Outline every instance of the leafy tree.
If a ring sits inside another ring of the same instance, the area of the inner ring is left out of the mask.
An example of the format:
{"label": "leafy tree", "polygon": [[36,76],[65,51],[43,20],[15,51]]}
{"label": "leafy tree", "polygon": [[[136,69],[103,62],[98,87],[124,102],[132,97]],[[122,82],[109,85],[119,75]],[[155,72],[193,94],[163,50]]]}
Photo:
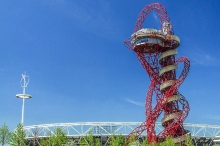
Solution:
{"label": "leafy tree", "polygon": [[96,139],[95,142],[95,146],[101,146],[101,143],[99,139]]}
{"label": "leafy tree", "polygon": [[113,135],[112,134],[108,143],[110,146],[124,146],[125,144],[125,138],[120,134],[116,137]]}
{"label": "leafy tree", "polygon": [[178,144],[174,143],[174,142],[171,136],[167,136],[165,141],[162,142],[158,145],[161,146],[180,146]]}
{"label": "leafy tree", "polygon": [[2,144],[2,146],[3,146],[9,142],[11,133],[10,132],[8,128],[8,126],[6,126],[5,122],[3,126],[2,124],[2,127],[0,129],[0,144]]}
{"label": "leafy tree", "polygon": [[40,144],[40,146],[51,146],[49,138],[43,138],[45,139],[41,139]]}
{"label": "leafy tree", "polygon": [[77,146],[77,143],[73,140],[68,139],[67,143],[62,146]]}
{"label": "leafy tree", "polygon": [[23,126],[22,124],[18,124],[16,129],[11,135],[9,142],[10,146],[27,146],[27,142],[25,138],[26,136],[24,129],[23,131]]}
{"label": "leafy tree", "polygon": [[89,131],[88,136],[87,134],[84,138],[83,136],[79,142],[80,146],[101,146],[101,144],[100,140],[95,138],[92,134],[92,131]]}
{"label": "leafy tree", "polygon": [[89,146],[89,144],[84,137],[81,137],[80,142],[79,140],[79,145],[82,146]]}
{"label": "leafy tree", "polygon": [[66,144],[68,139],[65,132],[60,128],[55,128],[54,132],[54,136],[53,134],[51,138],[52,144],[52,146],[61,146],[62,144]]}
{"label": "leafy tree", "polygon": [[139,145],[139,141],[137,140],[137,136],[133,134],[131,136],[126,143],[129,145],[127,146],[138,146]]}
{"label": "leafy tree", "polygon": [[185,142],[185,145],[188,146],[194,146],[194,144],[190,136],[191,135],[187,135]]}
{"label": "leafy tree", "polygon": [[42,139],[40,142],[40,146],[61,146],[67,143],[68,139],[65,132],[60,128],[55,128],[53,136],[50,131],[49,133],[48,133],[46,138]]}
{"label": "leafy tree", "polygon": [[143,142],[142,141],[141,146],[148,146],[148,141],[146,137]]}
{"label": "leafy tree", "polygon": [[52,136],[51,132],[48,132],[47,135],[47,137],[40,140],[40,146],[52,146],[51,136]]}

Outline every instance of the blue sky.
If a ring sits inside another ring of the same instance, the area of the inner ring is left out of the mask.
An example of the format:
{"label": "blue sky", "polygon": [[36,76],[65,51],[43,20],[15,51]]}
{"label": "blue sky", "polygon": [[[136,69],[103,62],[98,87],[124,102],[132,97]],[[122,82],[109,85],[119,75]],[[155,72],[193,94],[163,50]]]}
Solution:
{"label": "blue sky", "polygon": [[[149,79],[147,74],[139,63],[135,53],[127,49],[124,45],[124,40],[130,36],[133,32],[135,23],[138,15],[145,5],[156,2],[152,0],[133,0],[129,1],[123,0],[113,0],[109,1],[99,0],[94,1],[86,0],[70,1],[72,0],[28,0],[18,1],[9,0],[0,2],[0,46],[1,50],[0,57],[0,105],[1,109],[0,116],[0,124],[6,123],[12,130],[21,120],[21,110],[22,100],[15,97],[16,94],[23,92],[20,83],[21,75],[25,70],[30,77],[30,82],[26,91],[34,97],[25,101],[25,116],[24,125],[75,122],[141,122],[145,120],[145,97],[149,84]],[[186,98],[189,102],[191,110],[188,117],[185,122],[190,123],[211,124],[220,125],[220,97],[219,92],[220,88],[220,50],[219,52],[220,40],[219,32],[220,26],[220,21],[219,17],[220,13],[220,1],[208,1],[202,0],[198,3],[196,0],[178,1],[159,0],[166,8],[173,26],[175,35],[180,36],[181,44],[178,50],[178,56],[187,56],[191,62],[191,68],[188,76],[185,81],[181,86],[179,90]],[[152,12],[146,20],[144,26],[159,29],[160,25],[158,17],[156,12]],[[183,70],[179,67],[179,71]]]}

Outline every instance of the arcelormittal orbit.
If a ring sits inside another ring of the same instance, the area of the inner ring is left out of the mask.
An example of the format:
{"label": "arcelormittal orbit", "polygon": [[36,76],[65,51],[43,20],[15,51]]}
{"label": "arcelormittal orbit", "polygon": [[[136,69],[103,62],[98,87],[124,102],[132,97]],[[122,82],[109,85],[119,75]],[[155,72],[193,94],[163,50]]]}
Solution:
{"label": "arcelormittal orbit", "polygon": [[[174,58],[178,53],[177,49],[180,44],[180,40],[178,36],[174,35],[171,22],[167,13],[164,6],[158,3],[154,3],[145,6],[139,15],[135,25],[134,32],[129,39],[125,40],[125,43],[129,49],[135,52],[141,64],[145,70],[148,74],[150,79],[150,85],[147,92],[146,99],[146,121],[136,128],[128,135],[128,139],[133,135],[136,137],[140,136],[142,132],[146,130],[148,141],[150,143],[154,142],[163,141],[168,135],[172,136],[175,142],[181,144],[182,146],[188,132],[183,128],[183,123],[187,116],[190,109],[187,101],[182,94],[179,93],[178,89],[183,82],[187,75],[189,71],[190,65],[190,61],[185,57]],[[151,28],[143,28],[143,24],[147,16],[153,10],[157,11],[160,21],[161,25],[161,29],[159,30]],[[164,128],[160,133],[156,133],[155,128],[155,123],[158,118],[163,112],[162,124]],[[183,63],[184,65],[183,69],[179,77],[176,76],[176,72],[179,63]],[[152,98],[156,98],[156,105],[152,108]]]}

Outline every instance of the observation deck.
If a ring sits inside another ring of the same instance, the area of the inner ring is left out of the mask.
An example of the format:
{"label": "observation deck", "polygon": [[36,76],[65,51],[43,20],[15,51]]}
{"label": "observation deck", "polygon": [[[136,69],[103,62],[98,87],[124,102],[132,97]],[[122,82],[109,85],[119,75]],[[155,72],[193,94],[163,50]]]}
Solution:
{"label": "observation deck", "polygon": [[[145,49],[141,51],[143,51],[146,53],[150,52],[154,52],[157,50],[152,50],[155,46],[162,47],[171,47],[176,48],[180,45],[180,41],[179,37],[174,35],[166,34],[160,30],[155,29],[151,28],[143,28],[136,32],[131,35],[131,43],[134,47],[134,50],[140,49],[140,47]],[[166,43],[169,42],[171,43]]]}

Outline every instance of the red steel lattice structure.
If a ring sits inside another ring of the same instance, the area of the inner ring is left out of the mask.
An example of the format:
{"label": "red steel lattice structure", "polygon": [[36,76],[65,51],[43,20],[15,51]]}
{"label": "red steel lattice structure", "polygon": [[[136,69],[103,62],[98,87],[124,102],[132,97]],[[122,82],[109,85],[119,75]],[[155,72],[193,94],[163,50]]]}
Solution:
{"label": "red steel lattice structure", "polygon": [[[131,37],[125,40],[125,45],[131,50],[135,52],[141,64],[145,70],[148,74],[150,79],[150,85],[147,92],[146,99],[146,121],[136,128],[128,135],[128,139],[132,136],[138,137],[142,132],[146,130],[148,140],[150,143],[160,141],[162,141],[169,135],[173,137],[174,141],[181,144],[186,137],[187,133],[183,126],[183,122],[186,118],[190,109],[187,100],[178,91],[178,89],[183,82],[187,75],[189,71],[190,65],[190,61],[185,57],[175,58],[175,56],[178,52],[177,49],[180,44],[180,39],[174,35],[169,17],[164,6],[159,3],[154,3],[145,6],[139,15],[135,25],[134,32]],[[161,26],[161,30],[159,30],[148,28],[142,28],[145,20],[148,14],[154,10],[157,11],[158,15],[160,19]],[[162,123],[164,130],[157,134],[155,130],[155,123],[158,118],[163,111],[164,115],[162,119]],[[184,63],[183,69],[178,79],[176,76],[176,71],[179,63]],[[157,102],[156,104],[152,109],[152,98],[155,97]]]}

